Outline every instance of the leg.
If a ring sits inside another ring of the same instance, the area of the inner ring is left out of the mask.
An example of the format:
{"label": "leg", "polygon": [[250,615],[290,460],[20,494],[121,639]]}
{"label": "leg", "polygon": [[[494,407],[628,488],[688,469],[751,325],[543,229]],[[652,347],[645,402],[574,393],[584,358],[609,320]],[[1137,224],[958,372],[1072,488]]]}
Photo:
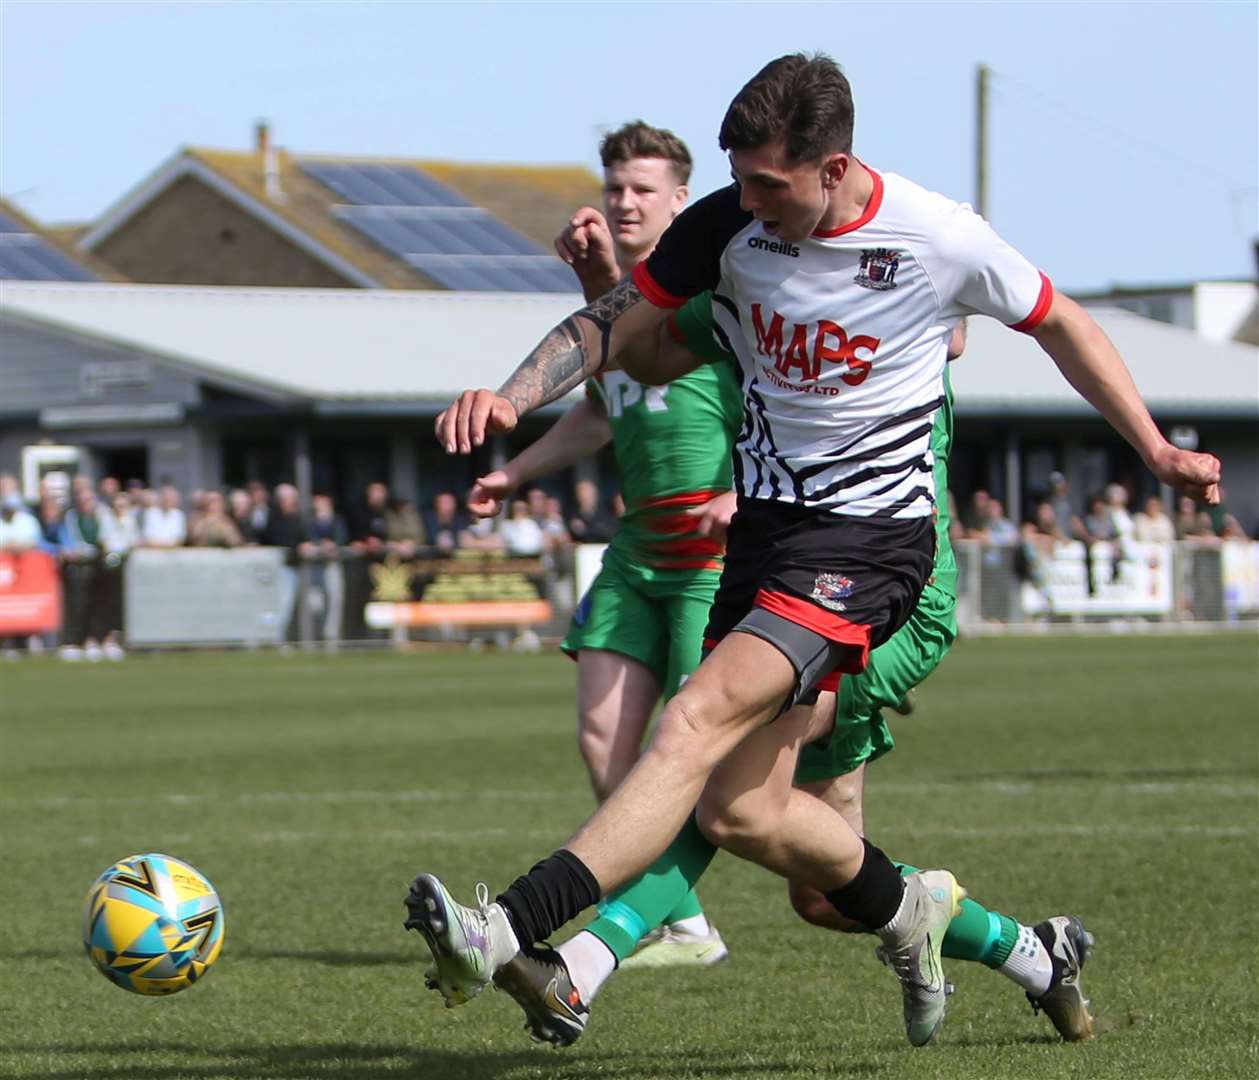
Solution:
{"label": "leg", "polygon": [[597,800],[602,803],[621,782],[638,759],[644,734],[661,689],[657,676],[646,665],[622,653],[584,647],[578,654],[578,743]]}

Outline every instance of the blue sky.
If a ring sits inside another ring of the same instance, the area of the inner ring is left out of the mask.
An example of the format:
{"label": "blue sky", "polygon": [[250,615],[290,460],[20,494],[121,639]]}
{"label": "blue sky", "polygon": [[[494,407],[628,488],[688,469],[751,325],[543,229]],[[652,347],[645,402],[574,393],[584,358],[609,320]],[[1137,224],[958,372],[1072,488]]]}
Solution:
{"label": "blue sky", "polygon": [[679,132],[696,155],[695,193],[726,183],[727,167],[715,135],[728,100],[765,61],[788,51],[822,49],[841,61],[853,85],[857,111],[855,148],[862,158],[962,200],[973,197],[974,69],[981,61],[993,67],[989,215],[1000,232],[1066,288],[1253,275],[1259,177],[1259,5],[1252,3],[809,3],[312,3],[308,2],[132,3],[0,2],[0,191],[42,221],[86,220],[98,214],[183,144],[246,148],[256,119],[267,118],[278,144],[297,151],[397,155],[466,160],[598,164],[594,148],[600,130],[638,116]]}

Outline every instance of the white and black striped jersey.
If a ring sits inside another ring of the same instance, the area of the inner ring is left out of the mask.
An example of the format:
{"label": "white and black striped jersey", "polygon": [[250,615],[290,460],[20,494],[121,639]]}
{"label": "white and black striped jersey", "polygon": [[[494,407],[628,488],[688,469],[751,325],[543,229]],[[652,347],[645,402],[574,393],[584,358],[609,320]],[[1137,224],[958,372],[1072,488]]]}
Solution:
{"label": "white and black striped jersey", "polygon": [[737,186],[715,192],[684,211],[667,230],[651,257],[634,270],[635,285],[652,304],[673,309],[704,289],[712,289],[716,331],[742,367],[746,417],[735,447],[735,485],[745,497],[784,501],[847,515],[917,517],[933,512],[930,435],[934,414],[944,401],[943,377],[948,341],[957,322],[968,314],[990,315],[1020,330],[1031,330],[1045,317],[1054,295],[1050,281],[969,208],[893,174],[870,171],[874,190],[860,219],[794,244],[768,235],[750,213],[740,210]]}

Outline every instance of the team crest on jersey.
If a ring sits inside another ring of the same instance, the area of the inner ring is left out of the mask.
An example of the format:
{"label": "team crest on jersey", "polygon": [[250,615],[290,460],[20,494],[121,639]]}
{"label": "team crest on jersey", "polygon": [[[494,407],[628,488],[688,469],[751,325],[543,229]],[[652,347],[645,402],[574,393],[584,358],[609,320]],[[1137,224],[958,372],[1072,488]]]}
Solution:
{"label": "team crest on jersey", "polygon": [[819,573],[816,578],[812,598],[825,607],[834,611],[845,611],[847,606],[842,601],[851,595],[854,583],[844,575],[833,573]]}
{"label": "team crest on jersey", "polygon": [[895,287],[894,279],[899,265],[900,253],[889,249],[862,249],[859,271],[853,280],[859,285],[873,290],[882,291],[889,290]]}

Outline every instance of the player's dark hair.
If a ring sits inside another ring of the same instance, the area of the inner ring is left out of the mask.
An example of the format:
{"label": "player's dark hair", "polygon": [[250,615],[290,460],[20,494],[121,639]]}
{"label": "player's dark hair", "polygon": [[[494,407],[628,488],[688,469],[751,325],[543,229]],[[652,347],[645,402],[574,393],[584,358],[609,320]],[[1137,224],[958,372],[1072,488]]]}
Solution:
{"label": "player's dark hair", "polygon": [[758,148],[783,138],[789,163],[812,161],[831,153],[851,153],[854,112],[850,85],[838,65],[827,55],[797,53],[772,60],[741,89],[730,104],[721,126],[718,143],[723,150]]}
{"label": "player's dark hair", "polygon": [[660,158],[670,162],[678,184],[688,184],[692,167],[692,158],[686,144],[671,131],[653,127],[639,119],[606,134],[600,143],[599,150],[602,164],[605,168],[614,164],[639,158]]}

